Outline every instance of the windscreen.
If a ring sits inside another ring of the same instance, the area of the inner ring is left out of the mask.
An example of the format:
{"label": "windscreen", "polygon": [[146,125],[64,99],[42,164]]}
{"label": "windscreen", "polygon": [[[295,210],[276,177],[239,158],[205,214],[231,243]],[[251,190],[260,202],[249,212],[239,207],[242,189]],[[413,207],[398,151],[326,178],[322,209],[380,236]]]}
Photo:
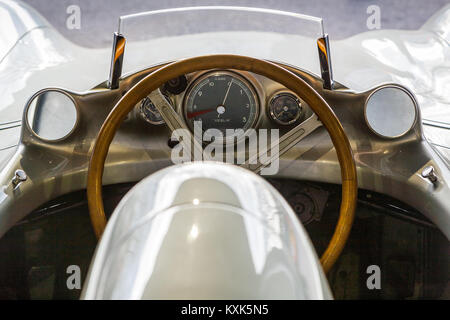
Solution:
{"label": "windscreen", "polygon": [[316,74],[320,74],[320,68],[316,40],[324,35],[322,19],[300,14],[264,9],[240,7],[191,7],[144,12],[120,17],[117,31],[126,38],[126,46],[123,67],[124,74],[136,71],[152,65],[184,58],[210,54],[234,54],[243,55],[280,62],[302,68]]}

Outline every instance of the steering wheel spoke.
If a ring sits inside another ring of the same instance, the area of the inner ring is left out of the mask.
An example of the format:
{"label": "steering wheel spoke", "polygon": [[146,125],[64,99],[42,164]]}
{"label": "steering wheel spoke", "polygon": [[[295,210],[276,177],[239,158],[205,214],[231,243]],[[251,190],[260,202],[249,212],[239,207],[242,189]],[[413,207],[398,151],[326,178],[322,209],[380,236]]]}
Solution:
{"label": "steering wheel spoke", "polygon": [[[316,129],[322,125],[321,121],[318,119],[317,115],[313,114],[307,119],[290,130],[273,143],[271,142],[269,147],[267,146],[251,157],[244,163],[241,166],[250,170],[258,174],[264,167],[269,166],[271,162],[280,157]],[[262,159],[261,154],[270,154],[269,158],[262,162],[258,162],[258,159]],[[253,163],[258,163],[255,165],[250,165]]]}
{"label": "steering wheel spoke", "polygon": [[150,93],[149,97],[167,125],[172,133],[176,130],[183,130],[183,136],[187,138],[180,141],[184,146],[186,150],[191,150],[191,159],[195,159],[195,154],[202,154],[203,150],[202,146],[192,135],[190,131],[182,119],[178,114],[168,102],[165,97],[161,92],[159,88]]}

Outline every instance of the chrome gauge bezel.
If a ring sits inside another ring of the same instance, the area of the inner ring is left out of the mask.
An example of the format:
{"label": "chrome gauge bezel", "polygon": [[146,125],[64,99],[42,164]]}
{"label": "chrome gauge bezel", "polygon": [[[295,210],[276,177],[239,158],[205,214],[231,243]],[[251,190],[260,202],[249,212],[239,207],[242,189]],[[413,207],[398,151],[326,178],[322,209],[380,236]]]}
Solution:
{"label": "chrome gauge bezel", "polygon": [[[296,122],[300,119],[303,113],[303,108],[301,99],[295,94],[294,93],[290,91],[283,90],[277,92],[273,94],[269,101],[269,107],[268,109],[271,120],[272,120],[278,124],[285,125],[285,126],[294,124]],[[300,110],[297,115],[293,120],[286,122],[279,120],[276,116],[273,110],[273,106],[274,100],[284,95],[288,95],[294,97],[296,101],[299,106]]]}
{"label": "chrome gauge bezel", "polygon": [[[236,78],[246,85],[249,89],[255,102],[255,107],[253,119],[247,123],[243,130],[243,134],[227,137],[224,139],[219,139],[215,140],[215,143],[224,143],[226,144],[233,143],[237,140],[238,141],[245,137],[249,130],[256,127],[260,117],[260,112],[261,104],[260,95],[258,94],[257,85],[246,76],[241,73],[230,70],[212,70],[199,74],[198,76],[191,80],[187,88],[183,97],[182,110],[184,120],[190,130],[194,130],[193,123],[187,118],[188,108],[188,101],[192,93],[198,84],[208,77],[214,76],[227,75]],[[203,130],[203,134],[206,139],[212,139]]]}
{"label": "chrome gauge bezel", "polygon": [[143,119],[147,122],[154,125],[160,125],[165,123],[166,122],[162,119],[159,121],[154,121],[148,118],[143,109],[144,109],[144,102],[147,98],[150,102],[151,103],[153,103],[149,97],[145,97],[145,98],[141,100],[138,104],[139,113],[142,118]]}
{"label": "chrome gauge bezel", "polygon": [[[149,96],[147,96],[139,102],[136,106],[137,109],[142,119],[149,123],[154,125],[158,125],[165,124],[164,118],[159,121],[154,121],[149,119],[146,115],[143,109],[143,104],[146,99],[147,99],[153,104]],[[163,94],[167,101],[172,107],[173,105],[173,103],[169,96],[164,93]]]}

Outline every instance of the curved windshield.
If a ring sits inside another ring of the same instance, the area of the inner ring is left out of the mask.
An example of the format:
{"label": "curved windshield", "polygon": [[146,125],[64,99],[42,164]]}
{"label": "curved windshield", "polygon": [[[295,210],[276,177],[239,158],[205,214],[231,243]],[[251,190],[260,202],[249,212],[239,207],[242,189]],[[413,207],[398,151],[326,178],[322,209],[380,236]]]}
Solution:
{"label": "curved windshield", "polygon": [[123,65],[123,73],[129,73],[156,64],[177,59],[209,54],[235,54],[244,55],[281,62],[299,67],[320,75],[319,60],[316,41],[324,35],[322,19],[305,15],[274,10],[240,7],[189,7],[146,12],[120,17],[119,22],[118,33],[124,36],[126,40],[126,46]]}

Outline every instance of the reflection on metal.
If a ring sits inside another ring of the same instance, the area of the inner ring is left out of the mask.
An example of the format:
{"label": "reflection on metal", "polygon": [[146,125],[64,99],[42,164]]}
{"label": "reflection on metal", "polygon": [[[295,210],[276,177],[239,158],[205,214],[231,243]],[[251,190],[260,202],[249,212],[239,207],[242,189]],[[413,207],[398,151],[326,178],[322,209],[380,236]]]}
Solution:
{"label": "reflection on metal", "polygon": [[433,166],[428,166],[424,168],[421,173],[422,177],[427,179],[434,184],[434,183],[438,182],[436,181],[438,180]]}
{"label": "reflection on metal", "polygon": [[450,129],[450,124],[443,122],[430,120],[424,119],[422,120],[422,124],[423,124],[439,128],[448,129]]}
{"label": "reflection on metal", "polygon": [[14,176],[11,181],[13,188],[14,189],[15,189],[23,182],[27,180],[27,176],[25,172],[23,170],[19,169],[15,171]]}
{"label": "reflection on metal", "polygon": [[[275,158],[280,157],[295,145],[301,140],[323,124],[314,113],[307,119],[288,132],[283,135],[278,141],[272,144],[269,149],[267,147],[260,150],[258,154],[248,159],[241,167],[249,169],[258,174],[263,168],[267,166],[275,160]],[[269,160],[268,160],[263,163],[258,163],[257,159],[260,154],[270,154]],[[253,163],[257,163],[257,167],[249,167]],[[298,154],[299,157],[302,154]]]}
{"label": "reflection on metal", "polygon": [[22,125],[22,121],[20,120],[16,120],[18,121],[5,122],[7,123],[0,124],[0,131],[3,130],[9,129],[17,127],[20,127]]}
{"label": "reflection on metal", "polygon": [[419,112],[419,107],[413,94],[407,89],[401,86],[391,84],[387,84],[379,87],[370,94],[365,102],[364,113],[366,124],[373,133],[383,138],[391,139],[398,138],[404,135],[413,128],[418,118]]}
{"label": "reflection on metal", "polygon": [[108,84],[108,88],[113,89],[117,89],[119,86],[119,79],[122,73],[123,59],[126,40],[124,36],[116,32],[114,34],[112,54],[110,72]]}
{"label": "reflection on metal", "polygon": [[323,80],[323,88],[325,89],[332,90],[334,85],[333,81],[333,77],[331,63],[330,51],[328,34],[324,34],[323,37],[318,39],[317,41],[319,57],[321,71],[321,75]]}

